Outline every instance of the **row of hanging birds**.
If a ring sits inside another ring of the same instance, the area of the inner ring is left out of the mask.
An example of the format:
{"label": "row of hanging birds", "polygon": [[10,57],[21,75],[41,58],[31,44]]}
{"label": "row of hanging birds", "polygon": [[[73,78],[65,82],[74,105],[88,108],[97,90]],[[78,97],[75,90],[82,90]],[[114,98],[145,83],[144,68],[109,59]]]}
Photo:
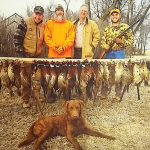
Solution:
{"label": "row of hanging birds", "polygon": [[142,82],[149,82],[150,78],[150,72],[148,68],[149,62],[144,60],[136,60],[138,61],[127,60],[121,61],[123,60],[115,61],[112,60],[108,61],[88,61],[86,60],[81,62],[79,61],[63,61],[59,62],[50,61],[52,62],[42,61],[34,61],[29,63],[32,67],[32,72],[28,73],[26,72],[25,67],[28,62],[19,61],[11,60],[0,60],[0,88],[2,92],[6,87],[9,91],[9,93],[12,97],[14,93],[13,89],[14,85],[17,89],[18,95],[22,96],[22,88],[26,86],[31,89],[35,98],[39,99],[42,90],[44,97],[48,100],[46,101],[52,102],[62,96],[67,100],[68,100],[75,96],[79,97],[80,99],[84,99],[91,98],[96,99],[97,95],[100,91],[103,84],[107,85],[109,90],[108,95],[115,84],[120,84],[128,89],[130,85],[140,86]]}

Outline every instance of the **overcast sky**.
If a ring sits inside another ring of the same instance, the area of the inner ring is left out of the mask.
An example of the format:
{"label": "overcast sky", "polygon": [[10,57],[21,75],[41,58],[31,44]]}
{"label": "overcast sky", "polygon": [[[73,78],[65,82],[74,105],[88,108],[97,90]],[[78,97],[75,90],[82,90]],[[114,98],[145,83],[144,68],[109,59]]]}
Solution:
{"label": "overcast sky", "polygon": [[[33,11],[34,7],[34,6],[39,5],[44,6],[42,7],[46,8],[46,6],[50,5],[51,1],[52,2],[55,4],[61,4],[65,6],[63,0],[0,0],[0,15],[3,15],[7,17],[15,13],[18,13],[19,15],[26,16],[26,10],[28,5]],[[78,10],[80,6],[84,3],[84,0],[71,0],[71,2],[69,6],[69,8],[73,11],[74,11]]]}

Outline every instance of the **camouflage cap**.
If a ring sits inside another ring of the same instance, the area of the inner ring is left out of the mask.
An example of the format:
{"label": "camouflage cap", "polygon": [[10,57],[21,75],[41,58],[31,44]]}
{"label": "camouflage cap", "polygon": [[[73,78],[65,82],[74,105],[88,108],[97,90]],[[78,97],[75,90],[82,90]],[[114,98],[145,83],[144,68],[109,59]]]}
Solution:
{"label": "camouflage cap", "polygon": [[36,13],[38,13],[43,14],[44,12],[44,11],[43,7],[39,6],[35,6],[34,11]]}
{"label": "camouflage cap", "polygon": [[110,11],[110,15],[115,12],[115,13],[119,13],[120,15],[120,10],[118,9],[114,9]]}
{"label": "camouflage cap", "polygon": [[58,4],[55,9],[55,13],[57,10],[62,10],[64,13],[64,9],[62,5]]}

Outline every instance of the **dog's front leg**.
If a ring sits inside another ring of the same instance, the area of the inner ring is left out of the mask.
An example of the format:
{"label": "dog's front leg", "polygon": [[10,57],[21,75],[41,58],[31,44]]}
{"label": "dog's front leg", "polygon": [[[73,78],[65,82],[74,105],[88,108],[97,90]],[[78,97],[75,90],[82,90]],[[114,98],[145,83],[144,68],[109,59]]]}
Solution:
{"label": "dog's front leg", "polygon": [[76,150],[83,150],[79,143],[78,142],[75,138],[70,132],[68,135],[67,133],[67,138],[69,142],[71,142]]}
{"label": "dog's front leg", "polygon": [[109,136],[99,132],[87,127],[85,127],[83,132],[85,133],[83,134],[91,135],[92,136],[106,138],[111,140],[115,140],[115,137]]}

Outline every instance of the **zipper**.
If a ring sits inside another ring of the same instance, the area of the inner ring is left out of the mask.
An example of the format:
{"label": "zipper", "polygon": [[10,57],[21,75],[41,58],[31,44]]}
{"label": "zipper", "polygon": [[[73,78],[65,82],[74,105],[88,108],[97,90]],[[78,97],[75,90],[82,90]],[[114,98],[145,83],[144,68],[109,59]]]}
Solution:
{"label": "zipper", "polygon": [[38,38],[38,28],[37,27],[38,25],[36,23],[36,47],[34,57],[36,57],[37,51]]}

